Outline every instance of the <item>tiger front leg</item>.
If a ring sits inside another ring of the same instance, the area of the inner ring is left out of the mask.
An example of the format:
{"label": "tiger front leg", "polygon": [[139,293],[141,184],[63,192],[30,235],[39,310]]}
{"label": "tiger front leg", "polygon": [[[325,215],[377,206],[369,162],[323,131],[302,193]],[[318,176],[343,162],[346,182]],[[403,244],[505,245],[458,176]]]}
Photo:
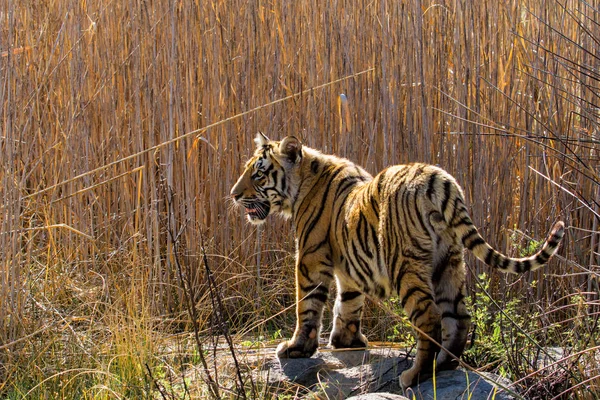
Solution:
{"label": "tiger front leg", "polygon": [[314,264],[311,266],[304,261],[297,264],[296,271],[296,290],[297,304],[296,313],[297,319],[296,328],[293,337],[289,340],[280,344],[277,349],[276,353],[279,358],[307,358],[312,356],[317,350],[322,316],[324,305],[327,300],[332,276],[332,268],[326,265],[320,264]]}
{"label": "tiger front leg", "polygon": [[367,346],[368,342],[366,338],[361,332],[361,320],[365,297],[365,295],[353,285],[336,276],[337,288],[337,296],[334,308],[334,321],[329,343],[333,348],[363,348]]}

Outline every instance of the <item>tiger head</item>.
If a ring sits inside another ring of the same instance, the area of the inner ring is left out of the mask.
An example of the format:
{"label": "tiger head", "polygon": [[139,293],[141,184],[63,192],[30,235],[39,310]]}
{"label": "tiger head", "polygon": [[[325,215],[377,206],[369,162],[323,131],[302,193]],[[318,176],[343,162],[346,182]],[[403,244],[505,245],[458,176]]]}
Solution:
{"label": "tiger head", "polygon": [[253,156],[246,164],[243,172],[231,190],[230,195],[237,205],[244,207],[248,220],[253,224],[262,224],[269,214],[278,213],[288,217],[292,216],[292,207],[298,191],[300,176],[300,169],[302,158],[302,144],[295,136],[289,136],[280,141],[270,141],[264,134],[258,133],[255,139],[257,147]]}

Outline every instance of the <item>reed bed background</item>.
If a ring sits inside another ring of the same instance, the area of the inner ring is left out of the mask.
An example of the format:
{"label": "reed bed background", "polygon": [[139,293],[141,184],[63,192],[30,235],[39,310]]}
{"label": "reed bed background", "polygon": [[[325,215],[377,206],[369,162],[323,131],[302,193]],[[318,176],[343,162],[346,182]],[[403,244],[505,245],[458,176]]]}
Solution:
{"label": "reed bed background", "polygon": [[[556,220],[564,220],[569,228],[559,256],[545,269],[521,278],[501,276],[469,258],[471,293],[479,292],[476,276],[488,271],[489,292],[503,305],[520,298],[516,314],[537,316],[544,345],[576,348],[594,359],[597,343],[600,198],[599,73],[600,9],[597,3],[580,0],[544,1],[283,1],[72,1],[0,1],[0,261],[0,396],[45,398],[158,397],[157,379],[183,375],[184,366],[194,364],[194,345],[181,338],[193,325],[183,297],[188,287],[193,295],[200,336],[210,335],[212,309],[202,257],[204,248],[232,333],[241,336],[289,336],[293,327],[293,311],[265,320],[293,303],[293,237],[289,223],[275,219],[257,230],[228,201],[228,193],[253,149],[253,137],[259,130],[276,139],[294,133],[310,146],[350,158],[374,173],[391,164],[421,161],[437,164],[451,172],[463,186],[476,224],[491,244],[515,256],[532,249],[530,239],[541,241]],[[598,396],[598,370],[577,357],[563,362],[581,373],[559,381],[529,375],[522,387],[540,383],[538,396]],[[366,318],[371,340],[385,340],[395,323],[373,307]],[[524,378],[537,369],[512,354]],[[348,115],[339,109],[339,94],[348,96]],[[184,380],[181,397],[203,396],[188,390]]]}

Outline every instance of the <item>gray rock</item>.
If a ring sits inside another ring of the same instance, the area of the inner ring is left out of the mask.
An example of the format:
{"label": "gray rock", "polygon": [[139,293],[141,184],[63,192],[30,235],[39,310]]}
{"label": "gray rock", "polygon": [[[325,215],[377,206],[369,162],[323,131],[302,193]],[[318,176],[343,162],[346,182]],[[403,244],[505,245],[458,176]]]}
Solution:
{"label": "gray rock", "polygon": [[[474,373],[461,370],[440,372],[436,374],[435,387],[431,379],[403,392],[399,385],[398,377],[402,371],[410,367],[411,362],[405,353],[395,349],[375,348],[364,351],[321,351],[311,358],[279,360],[275,356],[262,364],[261,371],[254,371],[262,376],[260,380],[273,387],[281,387],[290,382],[308,389],[307,397],[317,398],[365,400],[404,399],[400,394],[419,399],[446,399],[459,399],[484,400],[492,397],[498,400],[514,399],[492,382],[498,382],[505,387],[511,383],[495,375],[489,374],[484,378]],[[368,394],[373,394],[380,397],[363,397]]]}
{"label": "gray rock", "polygon": [[394,386],[398,389],[398,376],[400,372],[409,367],[410,363],[403,353],[396,350],[386,349],[374,349],[363,351],[331,351],[319,352],[310,359],[286,359],[280,360],[275,357],[263,364],[261,373],[262,377],[269,385],[278,386],[283,382],[290,381],[309,388],[314,392],[333,398],[346,398],[352,395],[380,391],[389,385]]}
{"label": "gray rock", "polygon": [[401,395],[390,393],[367,393],[369,394],[364,394],[356,396],[351,397],[345,400],[410,400],[406,397]]}
{"label": "gray rock", "polygon": [[414,387],[407,389],[404,394],[411,398],[414,392],[416,398],[425,400],[442,399],[461,399],[484,400],[488,399],[505,400],[514,399],[500,388],[495,382],[510,388],[510,381],[493,374],[485,374],[485,378],[477,374],[463,370],[455,370],[453,371],[443,371],[436,374],[435,385],[432,378]]}

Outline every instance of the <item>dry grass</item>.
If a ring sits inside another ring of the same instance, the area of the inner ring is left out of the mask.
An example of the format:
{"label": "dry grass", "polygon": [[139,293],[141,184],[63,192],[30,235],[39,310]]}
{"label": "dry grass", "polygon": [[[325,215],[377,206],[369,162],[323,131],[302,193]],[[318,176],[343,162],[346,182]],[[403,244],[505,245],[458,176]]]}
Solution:
{"label": "dry grass", "polygon": [[[528,236],[540,240],[555,220],[564,219],[570,228],[558,258],[544,270],[517,280],[492,273],[490,290],[505,304],[513,295],[522,299],[522,313],[539,312],[542,332],[553,332],[544,344],[569,347],[593,360],[597,344],[600,196],[600,137],[598,132],[600,13],[597,4],[578,0],[532,1],[414,1],[254,2],[239,1],[119,2],[0,0],[0,396],[45,398],[160,397],[155,381],[170,376],[184,376],[186,367],[199,362],[189,341],[171,335],[191,330],[168,228],[177,227],[182,263],[196,292],[201,332],[208,335],[211,310],[199,247],[202,236],[234,333],[254,335],[290,334],[291,312],[265,321],[292,303],[293,238],[288,224],[275,220],[259,232],[228,206],[227,195],[252,147],[252,138],[259,129],[275,139],[293,133],[313,147],[346,156],[374,172],[396,162],[425,161],[439,164],[454,174],[465,189],[475,221],[492,244],[513,254],[529,247]],[[568,376],[566,386],[538,388],[541,396],[599,396],[596,367]],[[376,308],[367,319],[373,339],[385,338],[393,322],[383,322]],[[540,382],[522,360],[516,361],[529,388]],[[348,112],[341,117],[337,98],[341,92],[348,97]],[[195,398],[181,382],[171,392]],[[474,276],[488,269],[470,260]],[[164,352],[177,344],[179,352]]]}

